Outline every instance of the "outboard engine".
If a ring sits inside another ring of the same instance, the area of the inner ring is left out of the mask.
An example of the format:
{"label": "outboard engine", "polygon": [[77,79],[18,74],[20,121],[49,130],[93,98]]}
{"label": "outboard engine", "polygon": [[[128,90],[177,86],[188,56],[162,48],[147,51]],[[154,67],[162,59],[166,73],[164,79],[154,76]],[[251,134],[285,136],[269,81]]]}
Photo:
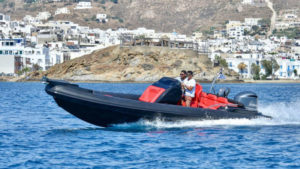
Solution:
{"label": "outboard engine", "polygon": [[252,111],[257,111],[257,107],[258,95],[257,97],[256,93],[249,91],[244,91],[246,92],[242,92],[238,94],[234,97],[234,100],[240,103],[242,103],[245,108],[246,109]]}
{"label": "outboard engine", "polygon": [[225,88],[220,88],[218,94],[216,94],[220,97],[224,97],[227,98],[230,92],[230,88],[224,87]]}
{"label": "outboard engine", "polygon": [[140,101],[154,103],[159,103],[176,104],[179,102],[182,96],[181,84],[178,80],[171,78],[167,77],[163,77],[158,81],[149,86],[144,92],[139,99]]}

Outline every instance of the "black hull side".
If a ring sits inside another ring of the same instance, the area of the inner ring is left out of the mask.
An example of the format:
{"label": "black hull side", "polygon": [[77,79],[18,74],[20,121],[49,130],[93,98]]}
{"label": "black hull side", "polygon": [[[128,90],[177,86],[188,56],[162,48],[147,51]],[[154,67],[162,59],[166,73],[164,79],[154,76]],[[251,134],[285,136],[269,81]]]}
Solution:
{"label": "black hull side", "polygon": [[148,103],[137,101],[138,95],[114,94],[116,93],[98,92],[81,88],[76,85],[67,84],[61,85],[62,84],[56,85],[49,83],[45,89],[48,94],[53,96],[58,105],[68,112],[82,120],[95,125],[105,127],[109,126],[113,124],[118,124],[127,122],[135,122],[141,119],[148,119],[150,120],[158,118],[168,121],[187,120],[197,120],[220,119],[227,119],[246,118],[248,119],[260,117],[267,117],[255,111],[249,111],[240,108],[230,109],[216,110],[197,108],[191,108],[173,105],[154,103]]}

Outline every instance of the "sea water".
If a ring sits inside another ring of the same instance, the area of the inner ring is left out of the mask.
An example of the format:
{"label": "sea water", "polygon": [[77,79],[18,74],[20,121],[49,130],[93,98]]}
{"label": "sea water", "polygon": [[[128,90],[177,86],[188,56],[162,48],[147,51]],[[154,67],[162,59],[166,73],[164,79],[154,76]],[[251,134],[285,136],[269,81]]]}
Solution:
{"label": "sea water", "polygon": [[[300,84],[217,84],[217,89],[221,87],[231,87],[230,97],[244,90],[253,91],[259,95],[259,109],[263,114],[272,116],[274,119],[238,119],[170,122],[158,121],[141,121],[134,123],[120,124],[107,128],[98,127],[87,123],[73,116],[57,106],[52,97],[46,94],[44,90],[45,85],[40,83],[11,83],[1,82],[0,87],[0,168],[300,168]],[[125,93],[141,94],[149,84],[134,84],[82,83],[82,87],[98,90]],[[208,91],[210,86],[204,83],[204,90]]]}

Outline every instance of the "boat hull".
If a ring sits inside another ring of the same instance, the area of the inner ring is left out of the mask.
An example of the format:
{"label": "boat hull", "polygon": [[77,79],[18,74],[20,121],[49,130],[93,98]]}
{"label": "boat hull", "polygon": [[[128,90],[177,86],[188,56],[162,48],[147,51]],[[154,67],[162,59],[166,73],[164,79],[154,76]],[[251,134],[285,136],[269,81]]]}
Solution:
{"label": "boat hull", "polygon": [[48,94],[52,96],[58,105],[65,110],[80,119],[89,123],[99,126],[106,127],[115,124],[135,122],[141,119],[153,120],[158,118],[167,121],[190,120],[227,119],[245,118],[249,119],[261,117],[267,117],[256,111],[249,111],[245,109],[237,108],[232,108],[217,110],[184,107],[176,105],[163,104],[157,103],[149,103],[138,101],[138,95],[124,94],[101,92],[80,88],[79,86],[67,83],[53,83],[49,82],[45,89]]}

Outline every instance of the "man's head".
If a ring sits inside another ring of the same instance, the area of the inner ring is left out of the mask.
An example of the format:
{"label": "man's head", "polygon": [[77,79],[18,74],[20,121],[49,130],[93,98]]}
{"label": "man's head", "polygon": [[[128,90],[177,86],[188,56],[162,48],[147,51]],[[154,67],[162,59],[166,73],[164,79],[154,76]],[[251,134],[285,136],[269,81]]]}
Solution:
{"label": "man's head", "polygon": [[184,70],[182,70],[180,74],[180,78],[183,79],[185,79],[187,76],[187,72]]}
{"label": "man's head", "polygon": [[193,76],[193,72],[192,71],[188,71],[187,74],[188,79],[191,79]]}

